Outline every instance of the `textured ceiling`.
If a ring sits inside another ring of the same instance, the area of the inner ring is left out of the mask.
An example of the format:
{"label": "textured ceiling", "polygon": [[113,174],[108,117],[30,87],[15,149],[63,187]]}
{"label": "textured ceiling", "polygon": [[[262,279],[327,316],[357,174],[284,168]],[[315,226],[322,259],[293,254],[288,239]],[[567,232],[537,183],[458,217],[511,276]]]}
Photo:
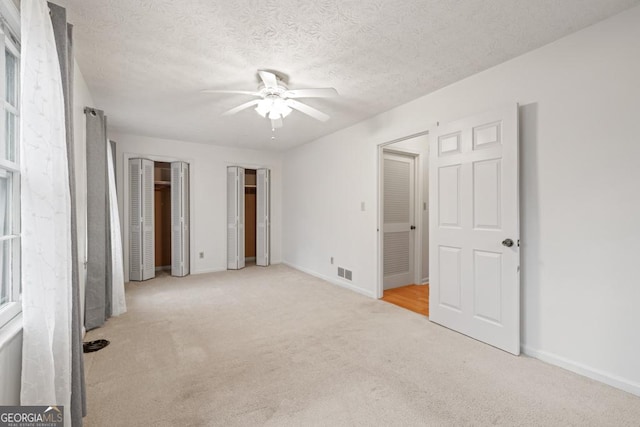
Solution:
{"label": "textured ceiling", "polygon": [[[258,149],[284,149],[313,140],[438,89],[571,33],[639,3],[635,0],[356,0],[349,1],[328,0],[64,0],[58,2],[68,8],[70,22],[74,24],[75,49],[78,62],[98,107],[105,110],[112,130],[157,137]],[[325,123],[318,122],[298,112],[293,112],[271,139],[270,123],[251,109],[230,117],[222,117],[220,113],[253,98],[244,95],[204,94],[199,91],[207,88],[254,90],[258,86],[257,69],[275,69],[289,77],[289,88],[335,87],[342,96],[334,99],[309,99],[304,102],[329,114],[332,119]]]}

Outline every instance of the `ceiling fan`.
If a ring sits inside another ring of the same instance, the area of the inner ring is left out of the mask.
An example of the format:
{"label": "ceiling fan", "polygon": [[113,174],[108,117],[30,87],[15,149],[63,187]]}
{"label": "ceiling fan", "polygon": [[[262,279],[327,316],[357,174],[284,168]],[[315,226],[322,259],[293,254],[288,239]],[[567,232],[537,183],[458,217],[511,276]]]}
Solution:
{"label": "ceiling fan", "polygon": [[256,111],[262,116],[271,120],[272,129],[283,127],[282,119],[287,117],[294,109],[322,122],[329,120],[328,115],[297,100],[301,98],[318,98],[339,96],[335,88],[315,88],[290,90],[278,75],[272,72],[264,70],[258,70],[258,74],[262,82],[259,86],[257,91],[229,90],[204,90],[205,93],[223,93],[244,94],[254,96],[258,98],[242,104],[223,113],[224,116],[236,114],[241,111],[254,106]]}

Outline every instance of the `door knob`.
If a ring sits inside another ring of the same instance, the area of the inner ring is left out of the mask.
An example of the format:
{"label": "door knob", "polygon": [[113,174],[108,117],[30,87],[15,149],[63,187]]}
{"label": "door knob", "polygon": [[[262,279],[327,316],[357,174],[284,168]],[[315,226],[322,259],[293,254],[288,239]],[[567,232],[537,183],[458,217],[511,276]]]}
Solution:
{"label": "door knob", "polygon": [[512,247],[514,243],[512,239],[506,238],[508,239],[506,239],[502,241],[502,245],[506,247]]}
{"label": "door knob", "polygon": [[413,225],[411,225],[410,228],[411,230],[415,230],[417,228]]}

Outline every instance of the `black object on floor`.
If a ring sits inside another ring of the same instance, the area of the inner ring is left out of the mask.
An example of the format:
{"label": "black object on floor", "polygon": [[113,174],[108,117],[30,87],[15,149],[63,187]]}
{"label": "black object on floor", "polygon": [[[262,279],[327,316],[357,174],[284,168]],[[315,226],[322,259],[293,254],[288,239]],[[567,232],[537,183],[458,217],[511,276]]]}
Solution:
{"label": "black object on floor", "polygon": [[83,343],[83,352],[86,353],[94,352],[102,349],[110,344],[109,340],[101,339],[97,340]]}

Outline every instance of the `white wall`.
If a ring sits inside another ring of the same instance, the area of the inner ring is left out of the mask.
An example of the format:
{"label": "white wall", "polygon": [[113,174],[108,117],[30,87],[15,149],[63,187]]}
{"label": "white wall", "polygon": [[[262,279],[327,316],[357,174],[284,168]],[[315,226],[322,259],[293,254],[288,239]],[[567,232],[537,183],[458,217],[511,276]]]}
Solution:
{"label": "white wall", "polygon": [[[332,280],[335,276],[328,257],[335,256],[338,263],[354,270],[353,286],[362,293],[373,295],[376,281],[376,196],[377,144],[431,128],[437,121],[447,122],[509,103],[520,103],[521,148],[522,342],[525,351],[542,359],[607,382],[640,395],[640,340],[638,335],[640,290],[636,265],[640,256],[640,137],[640,6],[544,47],[353,126],[285,153],[283,175],[283,261]],[[361,200],[369,207],[364,213],[359,210]]]}
{"label": "white wall", "polygon": [[[215,271],[226,270],[226,239],[227,235],[226,214],[226,177],[227,166],[237,165],[252,168],[265,167],[271,169],[271,260],[273,264],[281,262],[281,154],[277,152],[269,152],[213,146],[211,145],[115,133],[111,132],[108,137],[116,142],[117,150],[117,175],[119,206],[123,229],[126,225],[124,209],[127,205],[124,200],[125,194],[123,185],[127,168],[124,162],[125,157],[146,157],[152,160],[183,160],[190,163],[191,215],[191,273],[195,274]],[[125,279],[129,278],[128,237],[125,231],[123,239],[125,258]],[[199,258],[199,252],[204,252],[204,259]]]}

